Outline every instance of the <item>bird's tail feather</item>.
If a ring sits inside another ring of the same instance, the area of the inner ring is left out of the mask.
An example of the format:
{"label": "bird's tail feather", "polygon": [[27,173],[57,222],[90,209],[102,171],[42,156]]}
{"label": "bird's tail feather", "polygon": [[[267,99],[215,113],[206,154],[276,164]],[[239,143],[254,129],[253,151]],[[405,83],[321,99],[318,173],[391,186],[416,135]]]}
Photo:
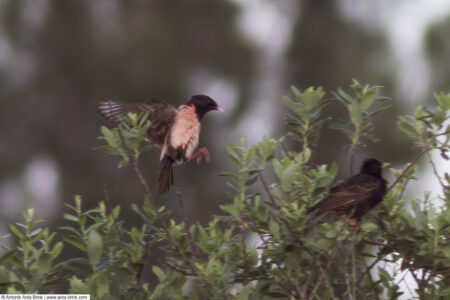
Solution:
{"label": "bird's tail feather", "polygon": [[325,212],[319,213],[310,218],[307,222],[306,225],[308,228],[312,227],[322,219],[327,216],[330,212],[326,211],[328,212]]}
{"label": "bird's tail feather", "polygon": [[160,168],[160,172],[158,180],[157,189],[158,193],[161,195],[165,194],[170,188],[170,186],[174,184],[172,161],[171,159],[165,156],[161,161]]}

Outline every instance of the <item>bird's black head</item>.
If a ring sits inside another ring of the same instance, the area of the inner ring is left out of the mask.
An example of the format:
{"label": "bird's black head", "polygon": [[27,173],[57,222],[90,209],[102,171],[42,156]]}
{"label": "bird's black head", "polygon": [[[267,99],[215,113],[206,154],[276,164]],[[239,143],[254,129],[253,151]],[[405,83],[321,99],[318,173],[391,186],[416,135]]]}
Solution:
{"label": "bird's black head", "polygon": [[381,177],[382,169],[388,165],[390,165],[386,163],[382,163],[376,159],[372,158],[370,158],[365,160],[361,168],[361,173],[366,174],[368,174],[377,177]]}
{"label": "bird's black head", "polygon": [[204,115],[209,111],[214,110],[222,111],[223,113],[223,110],[213,99],[208,96],[204,95],[196,95],[191,97],[190,101],[185,104],[189,105],[193,105],[195,107],[199,120],[201,120]]}

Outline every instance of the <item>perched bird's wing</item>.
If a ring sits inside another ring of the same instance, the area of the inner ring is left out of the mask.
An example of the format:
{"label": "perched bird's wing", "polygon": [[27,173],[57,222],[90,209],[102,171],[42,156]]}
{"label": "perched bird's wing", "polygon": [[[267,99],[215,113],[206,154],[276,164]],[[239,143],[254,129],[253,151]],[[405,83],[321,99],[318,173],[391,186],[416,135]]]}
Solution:
{"label": "perched bird's wing", "polygon": [[351,211],[355,207],[365,203],[374,193],[379,188],[381,181],[369,176],[365,176],[357,175],[359,176],[354,176],[348,179],[341,184],[331,189],[329,195],[328,195],[316,205],[309,209],[309,212],[316,210],[320,213],[326,211],[347,210]]}
{"label": "perched bird's wing", "polygon": [[174,119],[178,112],[176,108],[162,101],[155,100],[147,102],[131,103],[125,103],[108,100],[109,101],[103,101],[97,104],[97,112],[106,120],[115,126],[119,125],[122,122],[121,117],[126,115],[130,112],[148,114],[148,120],[152,123],[147,134],[150,141],[159,146],[162,146],[169,129],[173,123]]}

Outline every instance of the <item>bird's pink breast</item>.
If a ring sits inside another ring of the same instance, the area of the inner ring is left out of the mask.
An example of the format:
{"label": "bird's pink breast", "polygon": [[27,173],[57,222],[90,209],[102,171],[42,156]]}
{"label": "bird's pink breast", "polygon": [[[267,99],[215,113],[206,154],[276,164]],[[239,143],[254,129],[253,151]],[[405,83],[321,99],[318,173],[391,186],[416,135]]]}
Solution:
{"label": "bird's pink breast", "polygon": [[200,124],[197,115],[193,106],[183,105],[179,107],[180,111],[175,118],[175,120],[171,131],[170,138],[170,143],[172,147],[176,149],[181,148],[185,150],[185,156],[187,160],[193,153],[197,147],[199,142]]}

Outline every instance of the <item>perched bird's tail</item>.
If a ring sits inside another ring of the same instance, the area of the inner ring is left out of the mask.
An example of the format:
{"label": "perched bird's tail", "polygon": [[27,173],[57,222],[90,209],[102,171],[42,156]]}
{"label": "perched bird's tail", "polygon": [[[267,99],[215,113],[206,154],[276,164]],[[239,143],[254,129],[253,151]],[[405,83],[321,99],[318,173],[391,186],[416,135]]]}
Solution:
{"label": "perched bird's tail", "polygon": [[330,212],[328,211],[326,212],[318,213],[312,217],[307,221],[306,225],[308,228],[312,227],[322,219],[327,216]]}
{"label": "perched bird's tail", "polygon": [[166,156],[164,156],[160,164],[160,172],[157,185],[157,190],[160,195],[162,195],[166,193],[170,188],[170,186],[174,184],[173,169],[172,165],[173,163],[172,159]]}
{"label": "perched bird's tail", "polygon": [[308,214],[312,213],[318,209],[319,209],[319,211],[316,212],[314,216],[313,216],[307,221],[306,225],[308,228],[312,227],[322,219],[327,216],[330,212],[328,211],[322,212],[324,211],[320,211],[319,206],[320,202],[319,203],[315,205],[307,210],[307,214]]}

